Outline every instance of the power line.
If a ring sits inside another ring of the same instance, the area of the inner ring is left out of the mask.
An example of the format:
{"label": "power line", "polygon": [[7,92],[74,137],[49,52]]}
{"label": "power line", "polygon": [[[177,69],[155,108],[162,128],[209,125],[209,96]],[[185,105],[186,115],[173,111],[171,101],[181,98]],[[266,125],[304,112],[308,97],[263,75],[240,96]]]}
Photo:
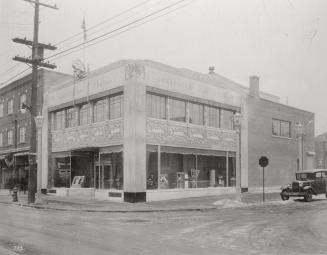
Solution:
{"label": "power line", "polygon": [[13,76],[4,82],[0,84],[2,85],[5,85],[10,81],[14,79],[24,73],[31,68],[29,68],[29,67],[25,69],[17,74]]}
{"label": "power line", "polygon": [[87,44],[93,41],[97,40],[111,34],[116,32],[129,26],[148,18],[163,11],[168,9],[181,3],[187,0],[181,0],[179,1],[178,1],[165,7],[151,13],[143,17],[139,18],[135,20],[108,32],[101,35],[92,39],[85,43],[84,42],[76,45],[72,47],[62,51],[49,56],[50,57],[46,57],[45,60],[49,59],[62,54],[69,51],[77,48],[82,46],[86,47],[88,46],[84,44]]}
{"label": "power line", "polygon": [[[121,16],[126,13],[130,12],[130,11],[139,7],[152,0],[146,0],[130,8],[115,15],[103,21],[92,26],[85,30],[87,31],[91,30],[97,27],[114,19],[120,16]],[[83,32],[79,32],[63,40],[56,43],[55,45],[57,46],[65,42],[82,34],[83,34]]]}
{"label": "power line", "polygon": [[[108,22],[121,16],[143,5],[153,0],[146,0],[125,10],[109,18],[86,29],[86,31],[89,31]],[[55,45],[63,44],[63,43],[72,39],[82,34],[83,34],[83,32],[79,32],[63,40],[56,43]],[[17,77],[21,74],[27,71],[29,69],[25,69],[25,70],[15,75],[4,82],[1,83],[2,85],[12,80]],[[20,64],[19,63],[2,72],[1,75],[5,74],[17,68]],[[73,43],[76,42],[78,41],[74,41]],[[133,16],[128,16],[131,17]]]}
{"label": "power line", "polygon": [[[96,34],[102,30],[106,29],[105,28],[101,28],[97,30],[87,34],[88,36]],[[68,44],[69,45],[74,45],[72,44],[76,43],[80,42],[80,39],[77,39],[73,41]],[[126,17],[123,18],[126,20],[130,18],[132,18],[136,16],[137,15],[134,14],[130,15]],[[118,21],[113,23],[108,24],[111,26],[113,26],[113,25],[121,23],[121,20]],[[161,0],[156,3],[159,4],[164,1],[166,0]],[[80,35],[84,32],[81,32],[77,35]],[[87,31],[86,32],[90,30],[90,28],[85,30]],[[143,8],[142,11],[144,11]]]}
{"label": "power line", "polygon": [[[194,0],[191,0],[191,1],[183,5],[171,10],[170,11],[155,17],[154,17],[151,19],[145,21],[132,27],[130,27],[120,32],[105,38],[101,40],[85,46],[84,48],[88,48],[97,44],[104,41],[117,36],[121,34],[131,30],[145,24],[150,22],[159,18],[167,15],[171,13],[187,6],[191,4]],[[58,56],[52,59],[52,60],[56,60],[62,58],[71,54],[82,50],[83,48],[81,48],[67,53],[63,55]]]}

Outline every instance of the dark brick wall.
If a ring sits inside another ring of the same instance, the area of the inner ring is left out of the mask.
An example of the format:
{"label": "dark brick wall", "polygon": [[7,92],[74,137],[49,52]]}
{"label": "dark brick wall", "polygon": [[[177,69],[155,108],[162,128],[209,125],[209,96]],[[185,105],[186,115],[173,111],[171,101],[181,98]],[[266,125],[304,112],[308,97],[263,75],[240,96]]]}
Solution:
{"label": "dark brick wall", "polygon": [[[247,100],[249,121],[248,126],[248,174],[249,187],[258,187],[262,186],[262,169],[258,165],[259,156],[267,156],[270,162],[268,167],[265,171],[265,184],[268,186],[280,186],[294,179],[295,173],[297,170],[298,165],[297,161],[298,157],[298,141],[296,138],[296,123],[302,123],[304,126],[304,132],[305,132],[303,149],[304,153],[304,169],[306,165],[306,151],[314,151],[314,114],[309,112],[258,98],[248,95]],[[291,122],[291,138],[283,138],[272,136],[272,119],[274,118]],[[310,120],[313,120],[312,124],[306,125]]]}

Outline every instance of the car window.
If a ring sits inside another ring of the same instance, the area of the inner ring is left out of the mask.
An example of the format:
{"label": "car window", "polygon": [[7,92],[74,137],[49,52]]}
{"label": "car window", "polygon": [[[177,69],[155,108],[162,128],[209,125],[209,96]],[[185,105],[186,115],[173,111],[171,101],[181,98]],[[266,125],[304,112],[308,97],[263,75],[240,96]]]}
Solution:
{"label": "car window", "polygon": [[318,172],[316,173],[315,174],[316,179],[317,178],[321,178],[322,176],[322,172]]}

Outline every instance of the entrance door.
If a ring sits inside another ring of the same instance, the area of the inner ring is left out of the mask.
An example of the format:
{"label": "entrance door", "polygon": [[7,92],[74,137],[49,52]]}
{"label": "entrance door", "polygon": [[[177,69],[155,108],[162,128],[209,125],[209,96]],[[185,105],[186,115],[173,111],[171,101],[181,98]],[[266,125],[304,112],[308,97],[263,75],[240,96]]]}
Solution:
{"label": "entrance door", "polygon": [[113,184],[114,180],[113,178],[112,169],[111,165],[103,165],[99,166],[96,166],[95,173],[95,185],[96,189],[108,189],[113,188]]}

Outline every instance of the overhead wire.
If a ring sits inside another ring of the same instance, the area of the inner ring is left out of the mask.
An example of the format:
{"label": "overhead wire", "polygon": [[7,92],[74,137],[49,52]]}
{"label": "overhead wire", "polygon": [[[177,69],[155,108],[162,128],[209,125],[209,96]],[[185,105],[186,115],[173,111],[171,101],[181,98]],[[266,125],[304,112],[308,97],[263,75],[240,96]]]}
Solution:
{"label": "overhead wire", "polygon": [[137,19],[124,25],[105,33],[101,35],[91,39],[86,42],[80,43],[74,46],[67,49],[44,58],[45,60],[50,59],[51,59],[56,56],[60,55],[64,53],[75,49],[81,47],[87,47],[87,46],[90,42],[95,41],[106,36],[111,34],[128,27],[132,25],[150,17],[166,10],[181,3],[187,1],[185,0],[180,0],[176,2],[158,10],[151,13],[143,17]]}
{"label": "overhead wire", "polygon": [[[121,12],[98,23],[86,29],[86,32],[93,29],[106,23],[131,11],[153,0],[146,0],[142,2],[129,8],[124,11]],[[79,32],[75,34],[54,44],[56,46],[57,46],[78,36],[83,34],[83,32]]]}
{"label": "overhead wire", "polygon": [[80,51],[84,49],[95,45],[99,43],[114,37],[138,27],[152,21],[164,16],[165,16],[171,13],[187,6],[191,4],[194,0],[191,0],[191,1],[187,3],[160,15],[152,18],[136,25],[128,28],[120,32],[107,37],[99,41],[97,41],[91,44],[86,45],[84,48],[80,48],[73,51],[67,53],[63,55],[58,56],[52,59],[52,60],[56,60],[64,57],[69,55]]}
{"label": "overhead wire", "polygon": [[[86,42],[81,43],[70,48],[57,53],[43,59],[51,59],[53,60],[58,59],[79,51],[85,48],[90,47],[104,41],[133,29],[150,22],[187,6],[190,5],[193,0],[183,5],[179,6],[164,13],[160,15],[154,17],[149,20],[148,18],[169,9],[187,0],[181,0],[176,2],[158,10],[151,13],[143,17],[137,19],[124,25],[103,34],[94,38]],[[19,76],[31,68],[27,68],[15,75],[10,78],[1,84],[1,85],[5,84]],[[146,19],[147,20],[136,25],[132,26],[132,25]],[[138,6],[145,3],[151,0],[147,0],[137,5]],[[90,45],[89,43],[93,41],[97,41]],[[82,46],[84,47],[76,50],[75,49]],[[131,9],[136,7],[135,6],[128,9],[128,10],[132,10]],[[88,29],[90,29],[97,26],[95,25]],[[78,33],[80,36],[83,32]],[[124,29],[124,30],[119,32],[117,31]],[[128,12],[126,10],[124,13]],[[75,33],[75,38],[77,35]],[[67,42],[68,38],[64,40],[66,40]],[[102,38],[102,40],[97,40]],[[74,38],[73,36],[70,38]],[[63,55],[63,53],[67,53]],[[15,67],[9,68],[11,69]],[[121,14],[122,15],[123,11]]]}
{"label": "overhead wire", "polygon": [[[90,28],[86,29],[87,35],[88,37],[95,34],[99,33],[100,31],[105,29],[106,28],[101,28],[97,30],[90,33],[88,32],[94,28],[96,28],[97,27],[93,26]],[[110,27],[114,25],[118,24],[122,22],[120,19],[119,21],[107,24],[110,26]],[[135,17],[135,13],[133,13],[133,14],[126,17],[123,17],[125,21],[126,20],[130,18]],[[80,39],[76,39],[68,44],[69,45],[79,42],[80,42]],[[165,1],[166,0],[160,0],[162,1],[154,2],[155,4],[159,4]],[[142,9],[141,12],[144,12],[144,9]],[[82,32],[77,35],[80,35],[84,32]],[[117,14],[116,17],[118,17]],[[140,13],[139,11],[138,13]],[[102,23],[104,23],[103,21]],[[65,46],[66,48],[66,45]]]}

